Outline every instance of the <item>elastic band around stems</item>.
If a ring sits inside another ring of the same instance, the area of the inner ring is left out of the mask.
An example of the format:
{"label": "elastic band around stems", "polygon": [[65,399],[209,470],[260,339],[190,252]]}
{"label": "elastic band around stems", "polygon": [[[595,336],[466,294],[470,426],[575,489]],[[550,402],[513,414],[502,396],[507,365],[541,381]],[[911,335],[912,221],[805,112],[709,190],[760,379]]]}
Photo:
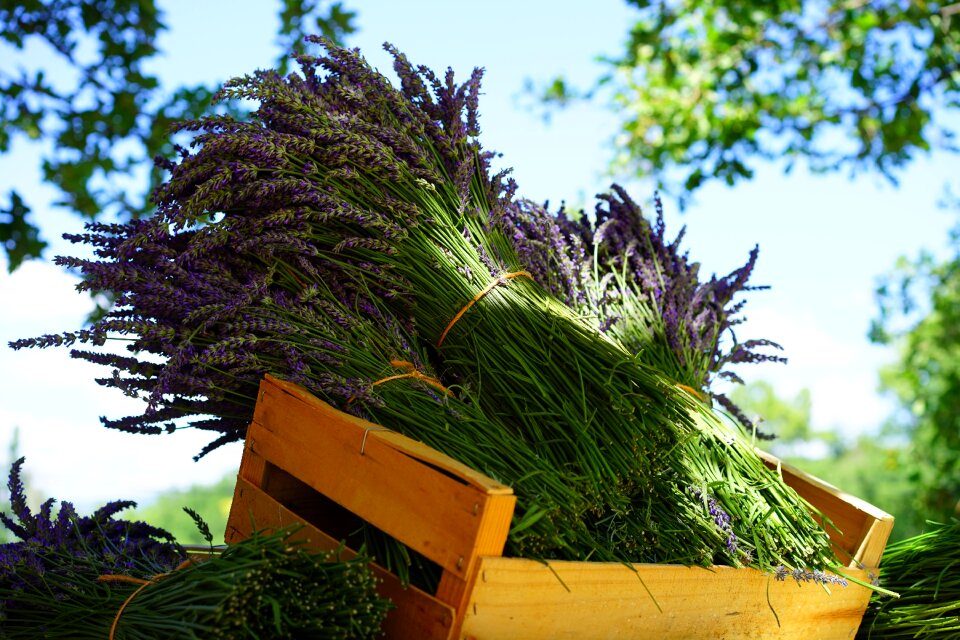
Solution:
{"label": "elastic band around stems", "polygon": [[698,391],[687,385],[679,383],[675,383],[674,386],[686,392],[701,401],[706,401],[706,398],[704,394]]}
{"label": "elastic band around stems", "polygon": [[158,574],[148,579],[142,579],[124,575],[101,575],[96,579],[100,582],[125,582],[141,585],[126,598],[119,608],[116,614],[109,631],[108,640],[115,640],[116,630],[121,616],[124,610],[135,597],[149,585],[154,584],[167,577],[179,570],[196,563],[197,559],[189,558],[167,573]]}
{"label": "elastic band around stems", "polygon": [[510,280],[517,277],[525,277],[533,281],[533,276],[527,271],[523,270],[514,272],[503,274],[494,279],[460,310],[448,324],[442,333],[437,343],[437,347],[441,346],[450,330],[470,308],[498,285],[505,284]]}
{"label": "elastic band around stems", "polygon": [[[390,363],[392,367],[408,370],[404,373],[385,377],[375,381],[368,386],[372,387],[394,380],[412,378],[433,386],[444,393],[451,398],[454,394],[438,380],[423,373],[416,369],[415,365],[409,361],[401,360],[391,360]],[[350,397],[347,402],[349,404],[353,402],[356,397]]]}

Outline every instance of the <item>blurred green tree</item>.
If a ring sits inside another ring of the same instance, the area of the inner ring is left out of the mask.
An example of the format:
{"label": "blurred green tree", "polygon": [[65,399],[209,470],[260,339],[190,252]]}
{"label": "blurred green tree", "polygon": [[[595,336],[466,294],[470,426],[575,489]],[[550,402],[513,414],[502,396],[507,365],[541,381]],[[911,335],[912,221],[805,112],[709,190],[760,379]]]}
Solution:
{"label": "blurred green tree", "polygon": [[785,454],[797,445],[819,441],[829,445],[837,442],[836,432],[814,430],[811,425],[811,396],[808,389],[802,389],[791,399],[784,399],[777,394],[772,384],[766,381],[759,380],[734,388],[730,394],[731,400],[746,411],[748,416],[756,423],[759,430],[768,433],[775,437],[770,446],[772,452],[781,456]]}
{"label": "blurred green tree", "polygon": [[[165,27],[158,0],[0,0],[0,41],[14,51],[16,59],[7,58],[0,72],[0,153],[8,153],[18,135],[43,144],[42,177],[60,192],[59,205],[90,220],[106,215],[124,217],[142,215],[150,209],[147,195],[163,178],[158,168],[151,169],[145,188],[131,190],[126,179],[135,169],[150,167],[152,158],[175,154],[168,127],[174,122],[208,113],[215,86],[163,86],[159,77],[148,70],[150,60],[161,54],[156,41]],[[289,51],[308,33],[317,33],[337,41],[354,31],[354,13],[344,10],[342,3],[328,0],[279,0],[279,68],[287,68]],[[39,257],[46,244],[36,223],[31,220],[31,206],[17,190],[0,195],[0,237],[12,272],[26,259]],[[54,82],[47,66],[28,73],[19,62],[37,59],[49,55],[59,81]],[[237,105],[225,104],[223,110],[238,109]]]}
{"label": "blurred green tree", "polygon": [[911,459],[912,452],[904,445],[873,434],[860,435],[854,442],[839,441],[833,445],[833,454],[824,457],[788,456],[785,461],[837,487],[843,491],[866,501],[895,517],[894,529],[891,535],[891,541],[904,539],[919,534],[924,530],[925,516],[916,503],[916,488],[906,470],[915,463]]}
{"label": "blurred green tree", "polygon": [[211,532],[214,536],[213,544],[223,544],[225,529],[236,481],[236,474],[229,474],[215,483],[208,485],[196,485],[184,490],[172,490],[161,493],[152,501],[136,509],[132,514],[128,514],[128,519],[139,519],[169,531],[182,544],[202,545],[206,544],[195,523],[182,509],[188,507],[198,513],[209,526]]}
{"label": "blurred green tree", "polygon": [[773,386],[767,381],[755,381],[731,391],[731,398],[750,416],[760,420],[760,428],[777,437],[772,442],[761,444],[786,462],[878,507],[896,517],[893,539],[902,539],[919,533],[923,529],[924,518],[915,501],[916,489],[905,470],[916,464],[910,461],[910,452],[903,444],[903,439],[879,437],[875,434],[863,435],[851,442],[842,439],[835,430],[814,430],[811,425],[812,395],[804,388],[790,399],[778,396]]}
{"label": "blurred green tree", "polygon": [[[896,346],[899,353],[898,360],[881,372],[881,387],[897,399],[900,409],[891,419],[890,430],[909,438],[909,454],[906,458],[909,476],[919,489],[916,498],[917,508],[934,520],[960,515],[960,223],[950,235],[951,258],[937,259],[930,251],[924,251],[915,259],[901,258],[891,272],[882,278],[877,291],[879,311],[871,331],[871,339],[878,343]],[[954,206],[960,212],[960,200]]]}
{"label": "blurred green tree", "polygon": [[756,160],[786,159],[788,171],[798,158],[805,158],[814,171],[875,168],[889,178],[918,153],[935,148],[958,150],[948,112],[960,104],[960,3],[877,0],[791,0],[732,2],[725,0],[627,0],[639,10],[622,55],[601,60],[608,69],[592,88],[576,89],[561,76],[536,91],[550,107],[600,95],[610,101],[622,119],[615,145],[614,168],[634,174],[655,176],[666,191],[682,198],[710,179],[721,179],[730,184],[752,176]]}

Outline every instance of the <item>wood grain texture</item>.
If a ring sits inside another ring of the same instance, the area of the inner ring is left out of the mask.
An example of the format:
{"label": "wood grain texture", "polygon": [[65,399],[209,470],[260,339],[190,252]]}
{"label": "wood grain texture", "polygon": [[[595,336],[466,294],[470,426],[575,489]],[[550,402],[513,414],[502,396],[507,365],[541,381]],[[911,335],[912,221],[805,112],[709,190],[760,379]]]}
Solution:
{"label": "wood grain texture", "polygon": [[[854,637],[871,592],[860,586],[832,587],[830,593],[813,583],[797,584],[791,577],[782,583],[756,570],[719,567],[708,569],[670,565],[633,565],[635,571],[618,563],[550,562],[548,566],[532,560],[484,557],[478,567],[478,578],[471,593],[460,637],[481,640],[508,638],[570,640],[654,638],[673,639],[698,638],[767,638],[806,640],[829,640]],[[862,579],[866,573],[850,570]]]}
{"label": "wood grain texture", "polygon": [[[408,455],[459,478],[466,483],[483,489],[490,494],[513,495],[513,489],[426,445],[396,432],[337,410],[299,386],[279,379],[267,374],[261,384],[261,390],[257,407],[255,412],[254,421],[264,422],[259,417],[260,411],[270,409],[266,394],[276,390],[285,393],[311,409],[315,417],[322,420],[332,419],[338,422],[351,424],[365,432],[369,431],[368,437],[392,443]],[[284,402],[273,396],[270,402]]]}
{"label": "wood grain texture", "polygon": [[287,383],[267,378],[263,383],[254,421],[246,433],[250,450],[388,534],[400,540],[464,581],[470,577],[477,556],[502,554],[515,502],[512,489],[476,472],[460,473],[468,468],[420,443],[395,433],[386,433],[377,426],[336,410]]}
{"label": "wood grain texture", "polygon": [[[421,638],[425,640],[447,640],[453,636],[453,626],[456,616],[454,609],[436,598],[412,586],[404,587],[398,578],[377,564],[371,563],[371,568],[380,583],[377,590],[380,595],[390,599],[396,607],[388,613],[382,629],[388,638]],[[253,531],[254,521],[257,529],[270,531],[297,523],[303,524],[302,528],[291,536],[291,540],[301,540],[307,549],[330,551],[340,549],[340,541],[308,523],[299,515],[279,504],[259,488],[239,477],[235,494],[234,508],[237,512],[237,518],[232,518],[228,530],[228,540],[236,541],[249,537]],[[352,558],[356,553],[345,547],[342,552],[343,558]]]}

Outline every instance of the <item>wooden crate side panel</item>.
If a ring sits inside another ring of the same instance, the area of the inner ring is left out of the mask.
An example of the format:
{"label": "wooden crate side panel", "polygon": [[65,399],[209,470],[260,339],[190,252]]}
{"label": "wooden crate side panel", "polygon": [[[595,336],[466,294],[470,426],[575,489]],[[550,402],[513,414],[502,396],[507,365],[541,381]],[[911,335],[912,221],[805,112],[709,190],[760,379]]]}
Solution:
{"label": "wooden crate side panel", "polygon": [[424,463],[396,447],[395,438],[385,439],[382,433],[369,430],[378,427],[343,414],[314,399],[323,412],[278,388],[264,384],[254,422],[248,430],[247,441],[252,451],[440,565],[464,581],[470,575],[475,558],[480,554],[499,555],[504,547],[515,500],[511,489],[491,480],[494,486],[478,486],[472,479],[468,482]]}
{"label": "wooden crate side panel", "polygon": [[[780,582],[756,570],[721,567],[710,570],[672,565],[633,565],[637,572],[616,563],[549,562],[549,567],[535,561],[511,558],[483,558],[478,566],[478,576],[467,606],[460,637],[480,640],[517,637],[533,640],[637,638],[768,638],[806,640],[853,639],[871,594],[860,586],[832,587],[829,594],[816,584],[798,584],[792,579]],[[663,611],[659,611],[644,586],[653,594]],[[863,579],[865,572],[850,572]]]}
{"label": "wooden crate side panel", "polygon": [[459,479],[463,483],[481,488],[492,494],[513,494],[512,488],[499,482],[452,458],[420,442],[378,425],[337,410],[298,385],[266,375],[261,383],[260,401],[257,406],[254,420],[259,421],[260,410],[270,403],[275,401],[284,402],[283,396],[278,396],[272,391],[278,391],[305,405],[322,423],[331,420],[351,424],[365,432],[373,428],[365,435],[390,442],[394,447],[408,455]]}
{"label": "wooden crate side panel", "polygon": [[[475,547],[478,556],[500,556],[511,524],[514,503],[500,500],[492,503],[482,516],[489,521],[481,525]],[[477,575],[473,568],[479,557],[474,557],[470,563],[471,569],[466,580],[451,572],[444,571],[436,593],[438,599],[451,605],[458,614],[454,628],[454,634],[458,633],[465,609]]]}
{"label": "wooden crate side panel", "polygon": [[854,553],[851,565],[863,568],[874,569],[880,566],[882,556],[893,528],[894,522],[892,516],[890,519],[878,520],[870,524],[859,547]]}
{"label": "wooden crate side panel", "polygon": [[[290,434],[289,423],[284,424],[284,436],[280,437],[255,422],[248,431],[248,439],[254,452],[386,533],[396,538],[463,579],[467,577],[475,559],[478,530],[485,522],[483,516],[491,510],[490,502],[509,501],[512,513],[513,496],[489,496],[449,478],[388,447],[367,441],[363,455],[359,453],[360,441],[331,442],[323,449],[305,449],[300,438]],[[505,534],[498,548],[490,551],[500,554],[506,539]],[[315,457],[306,455],[304,451],[323,451]]]}
{"label": "wooden crate side panel", "polygon": [[825,524],[825,528],[838,552],[838,556],[852,567],[875,568],[879,566],[882,554],[894,524],[893,516],[858,498],[842,491],[830,484],[797,468],[779,461],[776,457],[764,452],[759,452],[767,465],[775,469],[779,466],[784,482],[793,489],[831,522],[833,527]]}
{"label": "wooden crate side panel", "polygon": [[[453,608],[415,587],[404,587],[396,576],[375,563],[370,565],[379,582],[378,593],[392,601],[396,608],[388,613],[383,628],[386,637],[404,640],[448,640],[452,635],[456,614]],[[296,523],[304,525],[291,539],[302,540],[309,550],[337,550],[341,543],[307,522],[297,514],[284,507],[251,483],[239,478],[235,494],[234,507],[236,514],[232,514],[226,537],[229,544],[251,536],[254,527],[261,530],[273,530]],[[343,557],[352,558],[357,554],[347,547],[343,552]]]}

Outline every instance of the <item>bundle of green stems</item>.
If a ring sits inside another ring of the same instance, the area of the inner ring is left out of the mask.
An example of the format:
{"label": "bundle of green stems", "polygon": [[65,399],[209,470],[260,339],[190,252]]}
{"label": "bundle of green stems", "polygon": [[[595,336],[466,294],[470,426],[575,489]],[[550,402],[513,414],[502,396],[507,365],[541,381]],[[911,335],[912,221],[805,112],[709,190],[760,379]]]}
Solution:
{"label": "bundle of green stems", "polygon": [[379,637],[381,624],[391,604],[375,594],[376,581],[363,554],[350,559],[338,558],[336,553],[309,552],[290,539],[295,530],[287,529],[268,534],[256,534],[222,551],[201,553],[175,570],[167,568],[147,579],[102,573],[102,563],[95,554],[80,556],[52,548],[43,557],[52,569],[38,576],[27,575],[32,568],[23,566],[20,577],[26,584],[13,588],[0,583],[0,600],[16,603],[3,612],[2,637],[11,639],[62,638],[73,640],[190,640],[324,637],[346,639]]}
{"label": "bundle of green stems", "polygon": [[955,520],[947,524],[929,523],[929,530],[916,536],[892,543],[885,549],[882,564],[881,579],[884,587],[900,594],[899,599],[892,599],[880,594],[875,594],[866,611],[857,638],[910,638],[937,639],[960,638],[960,521]]}
{"label": "bundle of green stems", "polygon": [[[17,347],[104,340],[119,333],[132,334],[131,350],[162,356],[165,364],[80,352],[79,356],[115,367],[106,384],[148,399],[145,415],[114,422],[118,428],[156,434],[159,424],[201,414],[199,425],[224,433],[212,446],[240,438],[255,401],[256,381],[266,372],[295,381],[338,407],[424,442],[515,488],[519,501],[507,552],[534,558],[745,566],[827,569],[842,567],[808,505],[762,462],[749,441],[681,382],[661,352],[598,330],[596,318],[557,299],[524,268],[504,221],[517,189],[478,143],[479,71],[462,86],[411,64],[394,50],[399,90],[355,52],[324,43],[324,57],[299,56],[302,75],[264,72],[229,82],[222,95],[260,102],[249,122],[219,116],[187,124],[199,151],[184,154],[158,193],[156,218],[77,237],[98,247],[98,261],[65,261],[86,273],[85,287],[117,293],[119,307],[87,332],[24,341]],[[623,312],[644,315],[642,294]],[[418,375],[380,383],[399,369]]]}

